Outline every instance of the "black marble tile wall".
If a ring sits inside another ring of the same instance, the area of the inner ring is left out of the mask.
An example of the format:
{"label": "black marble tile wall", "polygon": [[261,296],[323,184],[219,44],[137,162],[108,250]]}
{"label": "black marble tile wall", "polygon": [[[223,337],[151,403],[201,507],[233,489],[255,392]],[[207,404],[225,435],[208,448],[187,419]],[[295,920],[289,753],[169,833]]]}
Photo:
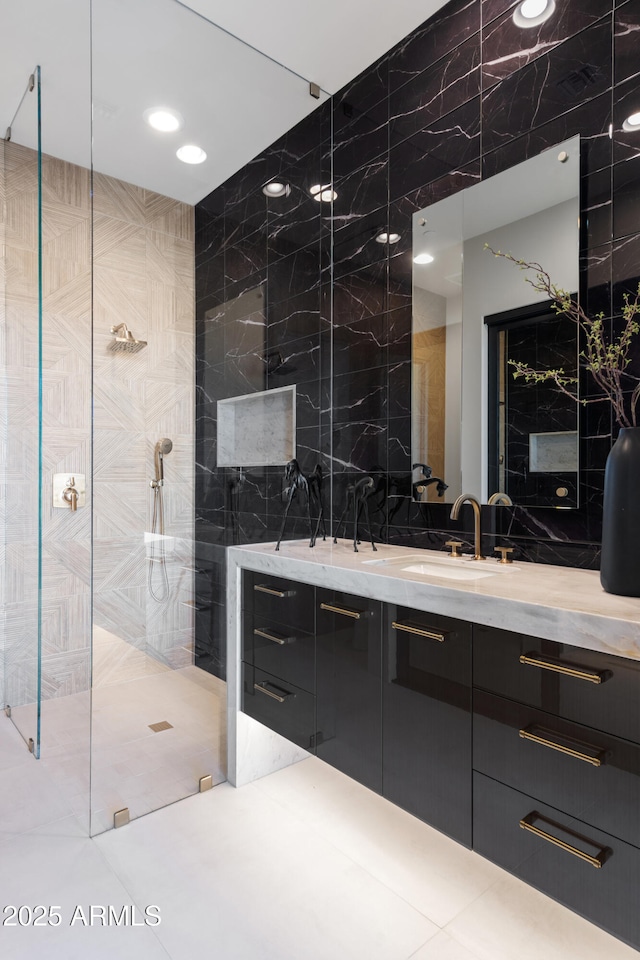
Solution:
{"label": "black marble tile wall", "polygon": [[[640,109],[640,0],[563,0],[553,17],[532,29],[521,29],[513,19],[518,0],[454,0],[199,204],[196,213],[197,365],[197,529],[204,556],[219,559],[225,544],[276,539],[282,514],[282,468],[216,468],[216,400],[294,382],[297,386],[297,447],[302,468],[310,472],[317,462],[335,475],[330,493],[334,519],[341,514],[347,484],[369,472],[377,484],[370,502],[374,535],[394,542],[436,547],[452,535],[471,539],[471,513],[454,525],[444,503],[417,504],[410,501],[411,226],[413,212],[522,161],[577,133],[582,137],[582,297],[589,311],[603,312],[613,331],[619,329],[624,294],[636,290],[640,271],[640,132],[624,122]],[[604,463],[615,433],[610,408],[586,377],[582,386],[588,402],[580,412],[581,504],[577,510],[483,508],[483,522],[488,540],[512,544],[528,560],[597,567]],[[219,672],[224,670],[220,614],[222,579],[199,577],[201,654]],[[306,535],[305,506],[294,501],[287,537]],[[261,188],[273,178],[290,185],[286,197],[267,199]],[[314,200],[309,188],[332,184],[338,195],[333,202]],[[400,235],[394,245],[375,241],[382,231]],[[640,357],[632,356],[632,369],[640,371]]]}

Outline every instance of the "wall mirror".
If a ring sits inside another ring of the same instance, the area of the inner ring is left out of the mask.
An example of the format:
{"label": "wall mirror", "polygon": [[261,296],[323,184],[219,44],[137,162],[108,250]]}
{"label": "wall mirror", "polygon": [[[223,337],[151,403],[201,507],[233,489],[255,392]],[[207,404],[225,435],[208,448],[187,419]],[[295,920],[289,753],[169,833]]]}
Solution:
{"label": "wall mirror", "polygon": [[[529,262],[538,262],[550,273],[555,284],[575,294],[578,290],[580,138],[576,136],[506,171],[413,214],[412,421],[412,462],[430,469],[415,467],[413,475],[415,495],[424,501],[451,502],[462,492],[477,494],[483,501],[500,489],[518,505],[572,507],[578,506],[578,404],[549,387],[527,386],[514,378],[508,360],[522,360],[539,370],[563,362],[566,369],[576,369],[578,349],[575,328],[551,312],[546,298],[525,281],[526,273],[505,259],[493,257],[484,244]],[[440,497],[440,479],[448,486]]]}

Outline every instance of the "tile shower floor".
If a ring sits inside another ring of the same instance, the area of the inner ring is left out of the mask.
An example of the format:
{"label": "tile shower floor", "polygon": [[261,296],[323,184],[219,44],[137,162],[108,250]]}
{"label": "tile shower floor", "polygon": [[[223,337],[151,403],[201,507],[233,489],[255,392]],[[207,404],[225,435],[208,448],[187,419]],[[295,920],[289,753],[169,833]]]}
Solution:
{"label": "tile shower floor", "polygon": [[[21,833],[19,806],[37,791],[36,764],[28,755],[11,724],[0,724],[1,822],[6,831],[0,843],[0,905],[56,905],[63,921],[56,927],[11,926],[0,929],[0,956],[5,960],[168,960],[191,960],[202,955],[217,960],[565,960],[638,960],[638,953],[312,757],[236,791],[226,783],[92,839],[84,838],[76,818],[54,805],[35,827]],[[77,905],[90,917],[89,906],[131,907],[128,916],[141,925],[146,906],[157,905],[162,913],[160,926],[113,926],[70,924]],[[23,798],[15,802],[15,787],[24,776]]]}
{"label": "tile shower floor", "polygon": [[[85,833],[89,833],[89,806],[91,802],[91,833],[96,834],[112,828],[114,812],[127,806],[133,819],[197,792],[200,777],[211,775],[215,784],[226,779],[226,683],[192,665],[173,669],[100,628],[94,628],[94,683],[91,695],[87,692],[43,701],[42,708],[41,760],[35,761],[27,752],[28,766],[22,766],[12,792],[20,798],[12,821],[0,817],[0,838],[38,823],[41,818],[52,819],[49,810],[75,815]],[[12,707],[12,717],[23,736],[35,736],[35,706]],[[171,728],[155,733],[149,725],[166,720]],[[7,761],[0,743],[0,772]],[[47,809],[40,810],[42,793],[48,797]],[[12,729],[12,722],[2,717],[0,726]],[[34,783],[39,784],[34,797],[29,798]],[[25,750],[24,742],[17,736],[17,743]]]}

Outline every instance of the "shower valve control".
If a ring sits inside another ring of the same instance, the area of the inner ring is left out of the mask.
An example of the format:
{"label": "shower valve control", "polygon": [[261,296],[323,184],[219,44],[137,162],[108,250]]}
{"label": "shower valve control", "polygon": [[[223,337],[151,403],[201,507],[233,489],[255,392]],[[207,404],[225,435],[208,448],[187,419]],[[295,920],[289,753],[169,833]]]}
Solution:
{"label": "shower valve control", "polygon": [[53,507],[63,509],[74,511],[86,505],[86,484],[85,475],[68,473],[54,474],[53,481]]}

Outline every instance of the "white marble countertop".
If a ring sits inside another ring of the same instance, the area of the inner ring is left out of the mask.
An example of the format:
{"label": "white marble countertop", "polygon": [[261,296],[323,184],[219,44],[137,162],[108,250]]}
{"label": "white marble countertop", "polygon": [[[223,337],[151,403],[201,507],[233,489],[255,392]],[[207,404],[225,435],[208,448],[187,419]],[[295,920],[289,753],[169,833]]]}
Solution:
{"label": "white marble countertop", "polygon": [[431,574],[424,576],[402,569],[403,564],[386,566],[385,562],[404,557],[449,563],[441,552],[378,544],[376,552],[364,541],[354,553],[352,541],[319,541],[312,550],[306,541],[284,541],[277,553],[274,542],[228,548],[229,576],[237,589],[240,567],[418,609],[634,659],[640,661],[640,599],[608,595],[601,587],[598,572],[566,567],[520,562],[498,567],[497,560],[476,561],[465,559],[450,562],[459,569],[480,570],[491,574],[480,579],[456,580]]}

